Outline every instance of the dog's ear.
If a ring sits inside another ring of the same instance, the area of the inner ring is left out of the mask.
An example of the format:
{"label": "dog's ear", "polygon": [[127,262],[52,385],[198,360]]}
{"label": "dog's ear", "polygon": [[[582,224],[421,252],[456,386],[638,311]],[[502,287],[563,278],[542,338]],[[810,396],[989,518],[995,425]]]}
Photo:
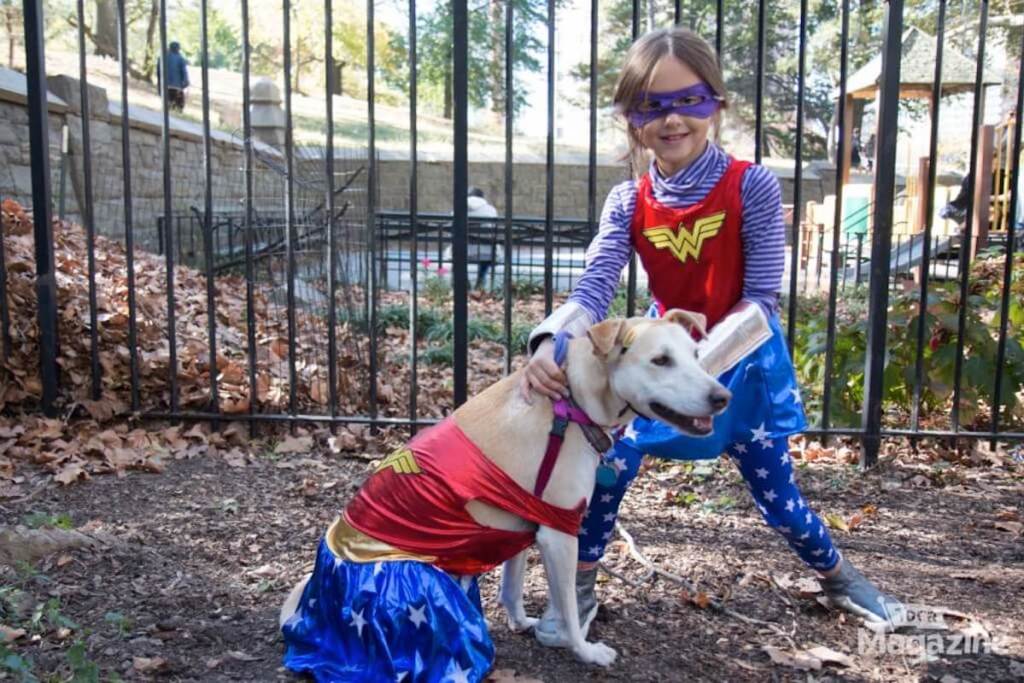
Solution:
{"label": "dog's ear", "polygon": [[620,341],[625,330],[626,320],[619,318],[607,320],[592,326],[588,329],[587,334],[594,348],[594,354],[598,356],[607,356],[611,351]]}
{"label": "dog's ear", "polygon": [[662,319],[671,322],[682,325],[693,336],[699,339],[707,338],[706,321],[706,316],[700,313],[688,311],[680,309],[670,309],[664,315]]}

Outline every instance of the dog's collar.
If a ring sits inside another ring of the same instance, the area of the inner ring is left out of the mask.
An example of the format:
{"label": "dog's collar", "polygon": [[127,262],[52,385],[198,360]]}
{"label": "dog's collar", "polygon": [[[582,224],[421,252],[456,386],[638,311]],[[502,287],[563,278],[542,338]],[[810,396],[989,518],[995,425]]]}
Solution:
{"label": "dog's collar", "polygon": [[[571,420],[580,424],[591,445],[601,454],[611,448],[606,428],[595,422],[569,397],[570,407],[578,412],[583,420]],[[568,343],[575,337],[570,333],[563,330],[554,335],[554,361],[560,367],[564,366],[567,357]],[[634,408],[627,402],[618,415],[620,419],[628,411]],[[606,441],[609,445],[601,447]]]}

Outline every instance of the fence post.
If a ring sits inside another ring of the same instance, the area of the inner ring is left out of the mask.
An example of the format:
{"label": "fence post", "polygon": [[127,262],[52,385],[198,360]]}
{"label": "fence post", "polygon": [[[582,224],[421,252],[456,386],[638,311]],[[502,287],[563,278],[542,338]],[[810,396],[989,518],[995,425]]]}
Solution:
{"label": "fence post", "polygon": [[36,262],[37,315],[40,333],[40,371],[42,386],[42,409],[47,416],[55,417],[59,375],[57,363],[58,337],[56,280],[53,241],[49,153],[48,106],[44,44],[43,0],[24,0],[23,9],[26,60],[34,234],[34,247]]}
{"label": "fence post", "polygon": [[976,164],[978,170],[977,179],[974,184],[974,207],[973,216],[968,216],[966,220],[973,220],[973,231],[975,235],[975,239],[969,250],[971,262],[977,257],[978,252],[987,247],[990,224],[990,217],[992,206],[992,185],[993,155],[995,144],[995,125],[982,125],[979,137],[979,145]]}
{"label": "fence post", "polygon": [[459,406],[467,400],[467,361],[468,335],[467,270],[466,265],[467,245],[468,137],[468,12],[466,0],[456,0],[453,4],[454,94],[453,221],[452,250],[453,315],[454,325],[453,354],[454,405]]}
{"label": "fence post", "polygon": [[895,191],[895,172],[903,24],[903,0],[888,0],[885,18],[879,98],[880,106],[876,136],[877,168],[871,247],[869,303],[869,320],[865,367],[864,401],[862,412],[863,431],[861,457],[861,467],[871,467],[876,463],[880,445],[883,381],[887,323],[893,207]]}

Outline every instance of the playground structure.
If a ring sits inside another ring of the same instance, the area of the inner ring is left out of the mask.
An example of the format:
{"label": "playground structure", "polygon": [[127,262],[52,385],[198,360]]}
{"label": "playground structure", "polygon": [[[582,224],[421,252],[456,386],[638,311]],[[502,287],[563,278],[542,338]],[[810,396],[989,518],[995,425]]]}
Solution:
{"label": "playground structure", "polygon": [[[838,281],[844,289],[850,283],[866,283],[870,271],[870,251],[875,186],[873,173],[855,173],[852,164],[855,100],[878,100],[881,73],[881,57],[867,63],[849,78],[841,104],[842,124],[838,175],[839,193],[826,195],[822,203],[807,202],[800,228],[800,267],[808,275],[804,278],[804,292],[829,288],[821,275],[828,272],[834,257],[837,259]],[[893,209],[890,268],[893,278],[919,281],[926,239],[930,246],[927,258],[930,279],[958,278],[963,223],[942,216],[942,210],[961,190],[961,178],[936,173],[929,212],[930,156],[918,157],[915,171],[897,178],[897,193]],[[976,167],[979,181],[964,184],[972,192],[969,258],[990,246],[1005,245],[1011,215],[1011,180],[1015,163],[1012,152],[1017,114],[1012,112],[998,125],[980,124],[977,133]],[[942,50],[942,80],[940,88],[933,87],[937,40],[914,27],[902,34],[902,68],[899,95],[901,99],[933,99],[933,89],[940,97],[968,93],[975,89],[975,62],[947,47]],[[980,88],[999,85],[999,78],[983,73]],[[930,102],[930,117],[939,115],[935,101]],[[913,159],[907,159],[906,168],[914,169]]]}

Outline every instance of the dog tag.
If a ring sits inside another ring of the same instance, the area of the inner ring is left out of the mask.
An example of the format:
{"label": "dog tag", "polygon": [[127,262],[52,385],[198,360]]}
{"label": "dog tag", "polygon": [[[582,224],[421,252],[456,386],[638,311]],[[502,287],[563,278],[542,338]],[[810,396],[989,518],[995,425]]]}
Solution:
{"label": "dog tag", "polygon": [[615,485],[618,478],[618,471],[612,466],[605,464],[598,465],[596,472],[596,483],[603,488],[609,488]]}

